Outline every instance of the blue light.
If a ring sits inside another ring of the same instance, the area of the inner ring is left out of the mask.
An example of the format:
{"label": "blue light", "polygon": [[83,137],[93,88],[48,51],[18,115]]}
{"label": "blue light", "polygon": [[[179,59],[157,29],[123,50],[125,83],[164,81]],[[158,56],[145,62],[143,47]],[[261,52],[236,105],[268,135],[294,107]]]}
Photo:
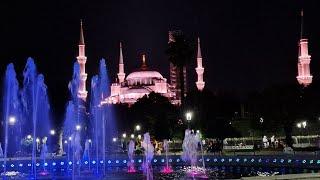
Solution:
{"label": "blue light", "polygon": [[135,161],[136,160],[132,159],[131,162],[134,163]]}
{"label": "blue light", "polygon": [[228,159],[230,163],[231,162],[234,160],[231,158]]}
{"label": "blue light", "polygon": [[277,161],[277,159],[275,159],[274,158],[273,163],[276,163]]}
{"label": "blue light", "polygon": [[11,164],[11,167],[14,167],[14,164]]}
{"label": "blue light", "polygon": [[210,160],[211,159],[207,158],[206,161],[209,162]]}
{"label": "blue light", "polygon": [[100,164],[103,164],[105,162],[102,160],[100,160]]}
{"label": "blue light", "polygon": [[260,159],[259,157],[258,162],[261,163],[262,161],[261,157]]}
{"label": "blue light", "polygon": [[119,160],[116,160],[116,164],[120,163],[119,162]]}
{"label": "blue light", "polygon": [[[72,165],[72,162],[70,160],[68,164],[71,165]],[[64,164],[63,162],[62,166]]]}
{"label": "blue light", "polygon": [[247,158],[244,158],[243,161],[246,162],[247,162]]}
{"label": "blue light", "polygon": [[309,163],[311,164],[315,161],[312,160],[310,160]]}
{"label": "blue light", "polygon": [[23,163],[22,165],[20,162],[19,167],[23,167]]}
{"label": "blue light", "polygon": [[290,159],[288,159],[288,163],[291,163],[293,161]]}
{"label": "blue light", "polygon": [[164,163],[166,161],[163,159],[161,159],[161,162]]}
{"label": "blue light", "polygon": [[320,160],[317,160],[317,164],[320,164]]}
{"label": "blue light", "polygon": [[252,158],[251,161],[252,162],[256,161]]}
{"label": "blue light", "polygon": [[56,166],[56,163],[54,162],[51,164],[54,166]]}
{"label": "blue light", "polygon": [[31,164],[29,162],[28,167],[31,167]]}
{"label": "blue light", "polygon": [[111,160],[108,160],[108,164],[111,164]]}
{"label": "blue light", "polygon": [[306,162],[306,160],[303,160],[302,163],[305,164]]}
{"label": "blue light", "polygon": [[237,157],[236,162],[239,162],[241,160],[238,158]]}
{"label": "blue light", "polygon": [[180,161],[179,157],[177,160],[176,158],[176,162],[180,162]]}
{"label": "blue light", "polygon": [[142,161],[143,160],[139,159],[138,162],[141,163]]}
{"label": "blue light", "polygon": [[222,157],[221,162],[224,162],[226,160],[223,158]]}
{"label": "blue light", "polygon": [[86,166],[88,163],[88,161],[85,161]]}
{"label": "blue light", "polygon": [[217,162],[218,161],[217,158],[214,158],[214,162]]}
{"label": "blue light", "polygon": [[[60,165],[64,165],[64,162],[60,162]],[[70,162],[69,163],[70,165]]]}
{"label": "blue light", "polygon": [[76,164],[79,165],[80,163],[81,162],[77,161]]}
{"label": "blue light", "polygon": [[3,167],[5,167],[3,163],[2,166]]}
{"label": "blue light", "polygon": [[40,164],[38,163],[36,163],[36,166],[40,166]]}
{"label": "blue light", "polygon": [[94,160],[93,159],[92,164],[96,164],[96,161]]}
{"label": "blue light", "polygon": [[280,162],[283,163],[284,161],[284,159],[281,159]]}
{"label": "blue light", "polygon": [[154,159],[155,164],[157,161],[157,159]]}
{"label": "blue light", "polygon": [[44,166],[48,166],[48,163],[44,163]]}
{"label": "blue light", "polygon": [[172,159],[169,159],[169,162],[172,162]]}
{"label": "blue light", "polygon": [[127,160],[123,160],[123,163],[127,163]]}
{"label": "blue light", "polygon": [[271,160],[268,159],[266,159],[265,162],[267,163]]}

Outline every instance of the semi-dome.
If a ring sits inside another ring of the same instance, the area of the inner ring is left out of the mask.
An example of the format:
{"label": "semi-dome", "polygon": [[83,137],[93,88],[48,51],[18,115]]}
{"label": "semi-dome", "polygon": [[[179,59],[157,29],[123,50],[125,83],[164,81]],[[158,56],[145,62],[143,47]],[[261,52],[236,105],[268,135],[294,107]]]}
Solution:
{"label": "semi-dome", "polygon": [[135,79],[141,79],[150,78],[163,79],[163,77],[159,72],[155,71],[135,71],[137,72],[133,72],[129,74],[126,78],[126,80]]}

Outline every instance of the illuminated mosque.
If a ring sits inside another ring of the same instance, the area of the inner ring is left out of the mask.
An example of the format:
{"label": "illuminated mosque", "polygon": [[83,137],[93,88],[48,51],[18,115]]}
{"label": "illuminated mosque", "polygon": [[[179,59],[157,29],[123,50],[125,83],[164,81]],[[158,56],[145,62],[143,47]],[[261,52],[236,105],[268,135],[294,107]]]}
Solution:
{"label": "illuminated mosque", "polygon": [[[147,66],[146,57],[145,55],[142,55],[142,64],[139,70],[131,72],[126,76],[124,65],[124,59],[122,51],[122,45],[120,42],[119,61],[117,77],[116,82],[113,82],[110,87],[110,96],[104,99],[100,104],[117,104],[122,103],[131,105],[135,103],[138,99],[152,92],[158,93],[168,98],[172,104],[179,105],[181,102],[181,94],[179,79],[178,74],[178,69],[174,65],[170,64],[170,84],[168,81],[160,72],[151,69]],[[85,55],[85,46],[82,23],[81,21],[80,31],[79,52],[77,60],[80,65],[80,86],[78,96],[85,101],[87,97],[86,83],[87,75],[85,70],[85,66],[87,58]],[[201,91],[204,89],[205,83],[203,80],[204,68],[202,65],[202,59],[200,45],[200,40],[198,37],[197,63],[197,67],[195,68],[198,78],[196,84],[197,88]],[[169,32],[169,42],[174,40],[172,33],[173,32]],[[186,87],[186,68],[184,68],[184,73],[185,82],[184,86]]]}

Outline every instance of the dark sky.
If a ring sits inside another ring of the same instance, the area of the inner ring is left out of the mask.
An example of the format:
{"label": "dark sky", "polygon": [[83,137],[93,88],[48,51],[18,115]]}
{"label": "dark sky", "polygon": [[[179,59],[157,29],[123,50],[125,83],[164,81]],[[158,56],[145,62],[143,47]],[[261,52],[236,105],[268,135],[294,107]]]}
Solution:
{"label": "dark sky", "polygon": [[[193,40],[200,35],[205,69],[206,87],[212,90],[221,89],[239,92],[246,92],[268,87],[280,83],[295,83],[297,55],[297,44],[299,37],[300,10],[304,7],[305,15],[305,31],[310,43],[309,47],[312,57],[311,70],[316,79],[319,77],[320,67],[320,49],[319,42],[320,38],[319,11],[320,4],[318,0],[299,1],[293,0],[272,1],[260,0],[245,1],[185,0],[138,0],[70,1],[66,0],[44,1],[31,1],[2,2],[0,8],[0,56],[1,62],[0,71],[3,75],[8,62],[14,62],[20,78],[27,56],[35,58],[39,73],[44,73],[53,108],[61,115],[68,97],[67,85],[72,75],[72,65],[78,52],[79,30],[79,20],[83,19],[85,32],[86,52],[88,57],[87,70],[89,77],[97,73],[99,58],[106,57],[112,80],[114,79],[117,68],[119,48],[119,41],[123,41],[124,51],[125,70],[127,74],[140,65],[139,55],[143,52],[147,53],[147,62],[151,67],[156,68],[169,79],[168,74],[169,63],[164,52],[168,41],[168,30],[181,29]],[[189,79],[189,88],[195,89],[194,79],[195,75],[195,61],[190,64]]]}

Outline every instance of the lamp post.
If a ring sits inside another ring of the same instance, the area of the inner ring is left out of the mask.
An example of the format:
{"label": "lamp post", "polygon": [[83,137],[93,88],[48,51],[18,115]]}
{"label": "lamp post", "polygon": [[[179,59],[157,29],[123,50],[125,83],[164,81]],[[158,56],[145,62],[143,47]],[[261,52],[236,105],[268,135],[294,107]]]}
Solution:
{"label": "lamp post", "polygon": [[188,130],[190,128],[190,124],[192,117],[192,113],[190,112],[188,112],[185,114],[186,118],[186,119],[188,123]]}
{"label": "lamp post", "polygon": [[141,126],[140,125],[136,125],[135,128],[136,131],[140,131],[141,130]]}

